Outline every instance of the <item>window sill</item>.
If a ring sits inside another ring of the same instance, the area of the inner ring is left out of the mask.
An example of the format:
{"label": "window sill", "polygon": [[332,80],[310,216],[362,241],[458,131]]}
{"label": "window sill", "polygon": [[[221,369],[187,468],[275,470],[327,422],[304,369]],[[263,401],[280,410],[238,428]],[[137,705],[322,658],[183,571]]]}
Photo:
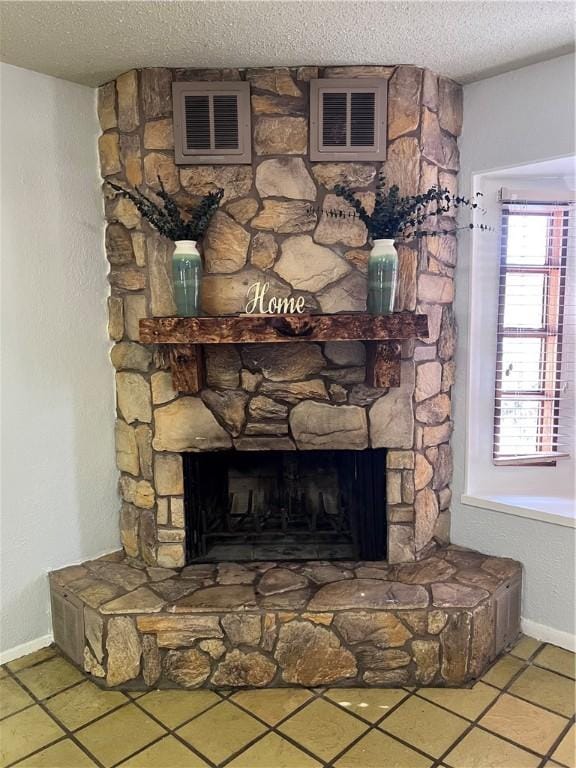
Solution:
{"label": "window sill", "polygon": [[551,524],[567,527],[576,527],[576,513],[574,501],[567,497],[554,497],[510,495],[491,495],[477,496],[462,494],[461,501],[464,505],[476,507],[535,520]]}

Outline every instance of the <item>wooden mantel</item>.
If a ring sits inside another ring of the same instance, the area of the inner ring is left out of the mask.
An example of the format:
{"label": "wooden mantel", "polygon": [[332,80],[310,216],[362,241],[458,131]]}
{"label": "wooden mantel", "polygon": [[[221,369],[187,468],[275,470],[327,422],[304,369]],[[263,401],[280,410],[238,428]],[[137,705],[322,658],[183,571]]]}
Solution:
{"label": "wooden mantel", "polygon": [[167,345],[169,353],[175,390],[194,394],[202,388],[203,375],[202,344],[234,344],[345,341],[367,341],[366,384],[376,387],[395,387],[400,385],[400,342],[417,337],[428,338],[427,316],[406,312],[386,315],[374,316],[364,313],[288,315],[246,315],[215,317],[176,317],[146,318],[140,320],[140,339],[141,343]]}

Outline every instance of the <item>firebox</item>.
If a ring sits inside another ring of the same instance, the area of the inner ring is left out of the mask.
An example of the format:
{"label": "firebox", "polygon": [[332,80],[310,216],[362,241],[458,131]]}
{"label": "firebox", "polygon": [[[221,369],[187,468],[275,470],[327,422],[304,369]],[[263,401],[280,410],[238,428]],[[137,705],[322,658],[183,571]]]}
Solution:
{"label": "firebox", "polygon": [[188,562],[221,561],[337,559],[386,560],[386,449],[330,450],[250,452],[232,451],[183,453]]}

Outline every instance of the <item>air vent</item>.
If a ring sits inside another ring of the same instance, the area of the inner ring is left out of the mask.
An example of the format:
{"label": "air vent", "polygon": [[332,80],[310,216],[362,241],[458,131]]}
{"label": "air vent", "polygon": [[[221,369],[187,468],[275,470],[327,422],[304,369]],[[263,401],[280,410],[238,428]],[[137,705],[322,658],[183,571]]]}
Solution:
{"label": "air vent", "polygon": [[175,161],[179,164],[234,164],[251,162],[250,118],[249,83],[224,83],[186,82],[173,84],[175,144]]}
{"label": "air vent", "polygon": [[312,81],[310,90],[311,134],[310,156],[312,160],[383,160],[386,156],[387,88],[387,81],[375,78],[363,79],[339,80],[324,79]]}

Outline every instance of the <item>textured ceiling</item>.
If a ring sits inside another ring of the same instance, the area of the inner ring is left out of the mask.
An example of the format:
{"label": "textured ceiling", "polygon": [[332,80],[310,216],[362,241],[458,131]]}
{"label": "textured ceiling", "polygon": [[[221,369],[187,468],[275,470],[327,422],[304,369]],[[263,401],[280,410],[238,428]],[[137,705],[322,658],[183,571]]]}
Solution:
{"label": "textured ceiling", "polygon": [[411,2],[348,0],[62,0],[0,0],[0,60],[94,87],[133,67],[162,66],[211,67],[233,67],[312,64],[409,63],[428,67],[464,83],[572,51],[574,34],[574,6],[572,2],[530,2],[519,0]]}

